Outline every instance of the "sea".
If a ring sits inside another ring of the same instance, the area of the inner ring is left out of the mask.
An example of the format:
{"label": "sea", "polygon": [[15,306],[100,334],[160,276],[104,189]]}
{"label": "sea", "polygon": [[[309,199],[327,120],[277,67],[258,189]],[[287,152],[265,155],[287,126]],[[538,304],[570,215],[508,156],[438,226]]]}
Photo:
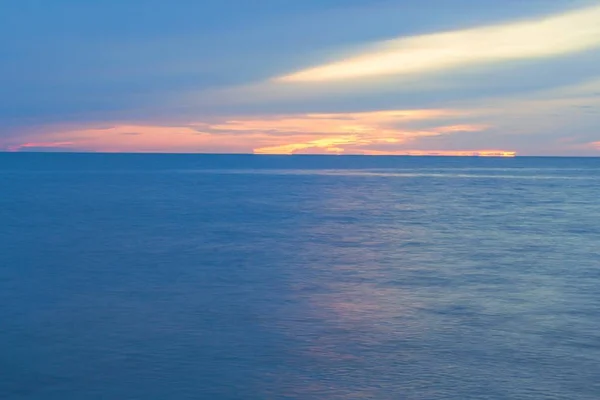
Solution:
{"label": "sea", "polygon": [[424,399],[536,399],[600,400],[600,158],[535,158],[201,155],[34,153],[1,153],[0,158],[0,400],[129,400]]}

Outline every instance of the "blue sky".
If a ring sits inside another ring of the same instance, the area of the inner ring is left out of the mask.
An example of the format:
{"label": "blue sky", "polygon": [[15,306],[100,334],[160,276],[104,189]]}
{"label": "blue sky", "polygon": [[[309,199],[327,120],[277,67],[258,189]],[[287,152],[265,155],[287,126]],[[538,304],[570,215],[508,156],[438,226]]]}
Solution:
{"label": "blue sky", "polygon": [[438,152],[512,151],[525,155],[600,155],[600,22],[599,1],[537,0],[469,0],[387,1],[334,0],[286,1],[199,0],[159,1],[3,0],[0,9],[0,150],[215,152],[393,154]]}

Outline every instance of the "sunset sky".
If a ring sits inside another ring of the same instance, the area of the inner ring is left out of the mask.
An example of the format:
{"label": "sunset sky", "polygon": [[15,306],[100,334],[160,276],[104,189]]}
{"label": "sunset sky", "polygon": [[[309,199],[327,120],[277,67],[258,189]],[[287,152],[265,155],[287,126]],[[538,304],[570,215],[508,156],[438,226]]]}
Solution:
{"label": "sunset sky", "polygon": [[75,151],[293,154],[298,153],[351,154],[530,155],[600,156],[600,2],[583,0],[307,0],[299,1],[265,0],[254,2],[247,0],[3,0],[0,9],[0,151]]}

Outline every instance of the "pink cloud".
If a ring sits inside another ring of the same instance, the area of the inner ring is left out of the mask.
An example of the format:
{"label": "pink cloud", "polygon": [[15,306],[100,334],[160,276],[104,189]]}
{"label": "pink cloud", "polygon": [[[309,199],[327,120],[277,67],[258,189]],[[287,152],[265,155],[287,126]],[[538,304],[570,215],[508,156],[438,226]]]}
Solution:
{"label": "pink cloud", "polygon": [[192,152],[278,154],[311,153],[334,154],[393,154],[406,152],[421,138],[453,134],[457,132],[478,132],[487,129],[486,125],[464,124],[448,124],[426,129],[416,129],[409,127],[416,121],[428,121],[430,125],[441,118],[445,120],[456,120],[466,116],[461,111],[440,109],[419,110],[388,110],[352,113],[318,113],[254,116],[231,118],[215,118],[211,120],[188,123],[182,126],[167,126],[124,124],[109,126],[74,128],[60,127],[31,133],[25,137],[26,143],[10,145],[13,150],[37,147],[63,147],[83,151],[118,152]]}
{"label": "pink cloud", "polygon": [[68,141],[60,141],[56,142],[28,142],[14,145],[10,145],[5,148],[9,151],[15,152],[30,148],[68,148],[74,144],[74,142]]}

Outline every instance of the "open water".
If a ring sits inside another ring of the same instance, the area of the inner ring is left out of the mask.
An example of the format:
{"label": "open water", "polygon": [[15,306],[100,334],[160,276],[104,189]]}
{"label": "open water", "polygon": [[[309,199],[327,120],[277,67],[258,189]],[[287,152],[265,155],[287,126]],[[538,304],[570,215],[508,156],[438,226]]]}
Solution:
{"label": "open water", "polygon": [[360,399],[543,399],[600,400],[600,158],[470,158],[309,156],[57,154],[0,154],[0,398],[13,400]]}

